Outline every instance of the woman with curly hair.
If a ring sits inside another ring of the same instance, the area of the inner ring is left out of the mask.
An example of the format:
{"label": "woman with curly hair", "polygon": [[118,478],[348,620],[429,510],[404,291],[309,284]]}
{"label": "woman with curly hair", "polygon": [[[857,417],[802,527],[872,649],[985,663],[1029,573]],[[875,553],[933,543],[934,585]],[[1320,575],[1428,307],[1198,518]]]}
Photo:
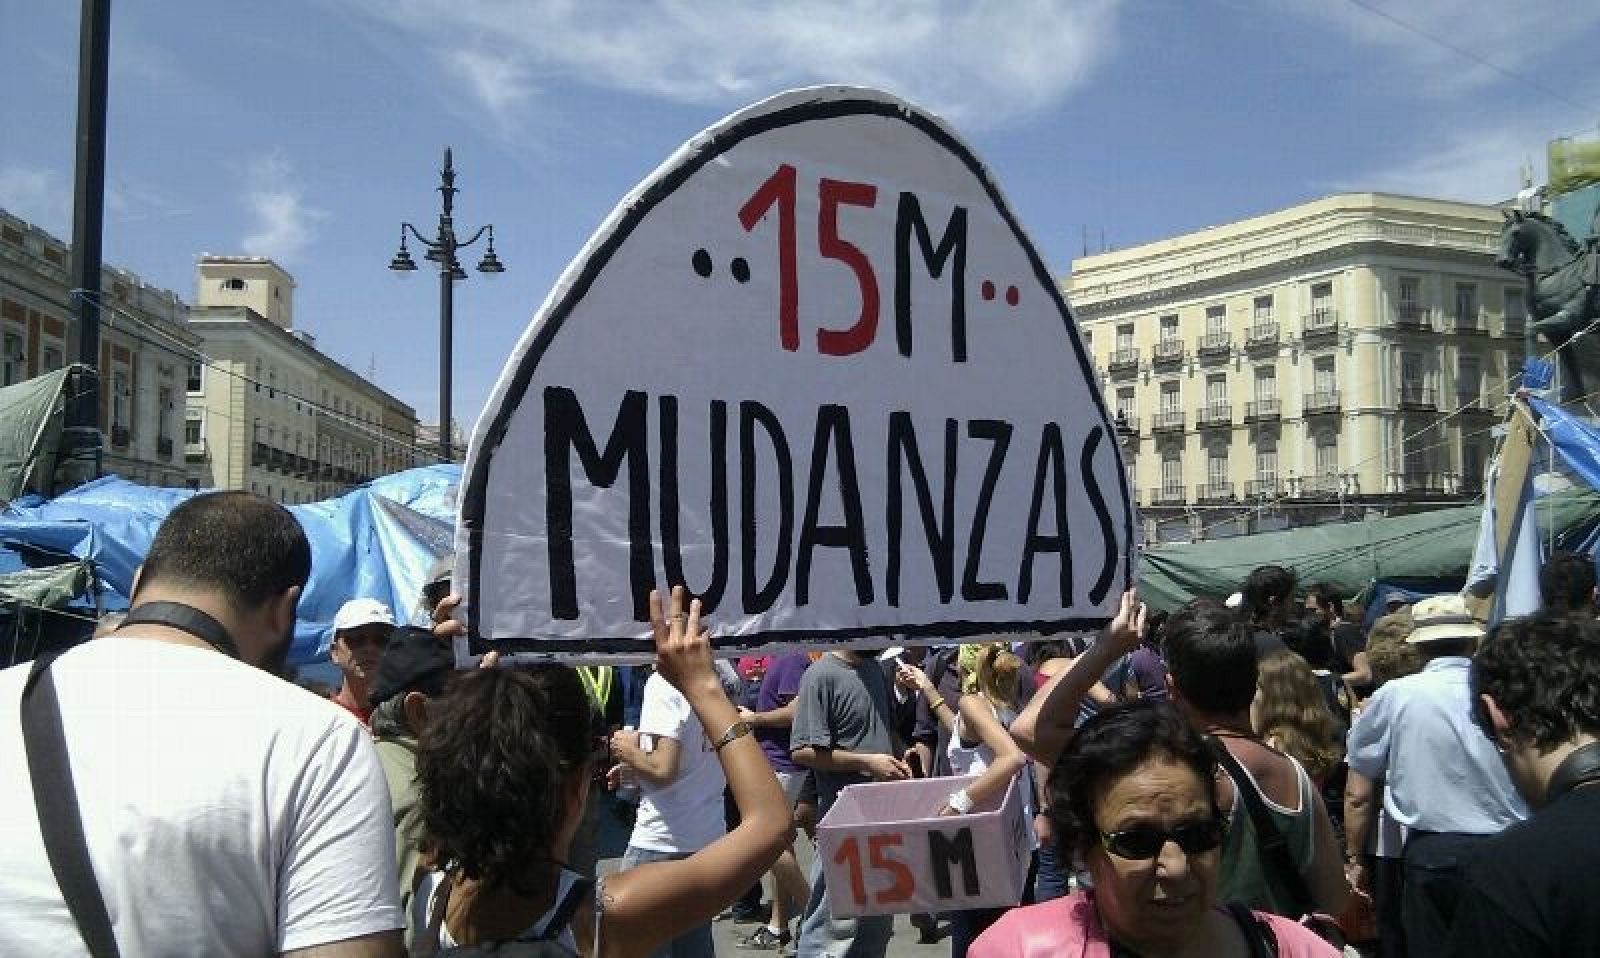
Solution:
{"label": "woman with curly hair", "polygon": [[560,664],[521,670],[487,668],[465,675],[432,708],[416,753],[422,849],[437,869],[421,876],[413,901],[414,955],[430,955],[439,948],[513,941],[554,940],[578,953],[570,923],[592,917],[596,930],[592,955],[600,958],[645,956],[684,931],[705,923],[759,879],[787,846],[792,828],[788,807],[763,754],[725,694],[712,664],[707,634],[701,629],[699,600],[686,606],[683,588],[673,588],[669,616],[654,591],[649,598],[659,673],[684,695],[705,728],[722,734],[711,742],[741,815],[741,823],[725,836],[683,860],[647,864],[608,876],[597,891],[563,863],[582,818],[594,764],[605,757],[590,736],[590,706],[577,672]]}

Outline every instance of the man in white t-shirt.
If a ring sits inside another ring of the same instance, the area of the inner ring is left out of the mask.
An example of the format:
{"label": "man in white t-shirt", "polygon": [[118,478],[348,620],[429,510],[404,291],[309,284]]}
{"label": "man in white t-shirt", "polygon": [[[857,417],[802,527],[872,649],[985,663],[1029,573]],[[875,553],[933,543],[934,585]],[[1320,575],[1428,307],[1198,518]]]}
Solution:
{"label": "man in white t-shirt", "polygon": [[[197,496],[176,508],[157,533],[134,590],[132,611],[121,629],[62,654],[40,677],[53,684],[87,853],[122,955],[314,955],[341,958],[394,958],[402,953],[388,789],[369,736],[357,721],[338,707],[277,678],[292,635],[298,598],[310,571],[310,546],[292,514],[251,493],[225,492]],[[0,797],[0,955],[88,955],[47,856],[31,788],[29,755],[17,719],[29,665],[0,671]]]}
{"label": "man in white t-shirt", "polygon": [[[720,762],[686,698],[658,674],[652,674],[645,685],[639,730],[621,730],[612,735],[613,755],[639,781],[641,797],[633,831],[623,859],[624,869],[648,862],[683,859],[725,835],[722,796],[726,783]],[[675,958],[702,958],[716,953],[711,928],[708,924],[680,936],[655,954]]]}

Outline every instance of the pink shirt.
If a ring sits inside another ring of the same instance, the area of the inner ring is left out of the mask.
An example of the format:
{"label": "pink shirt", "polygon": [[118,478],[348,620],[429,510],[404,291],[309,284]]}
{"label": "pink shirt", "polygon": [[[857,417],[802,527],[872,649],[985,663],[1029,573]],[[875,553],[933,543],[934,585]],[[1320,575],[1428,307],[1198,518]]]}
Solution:
{"label": "pink shirt", "polygon": [[[1110,958],[1110,945],[1091,898],[1081,892],[1041,904],[1012,909],[1003,915],[972,944],[968,952],[969,958]],[[1268,923],[1277,940],[1279,958],[1339,958],[1339,952],[1314,934],[1291,920],[1257,911],[1256,916]]]}

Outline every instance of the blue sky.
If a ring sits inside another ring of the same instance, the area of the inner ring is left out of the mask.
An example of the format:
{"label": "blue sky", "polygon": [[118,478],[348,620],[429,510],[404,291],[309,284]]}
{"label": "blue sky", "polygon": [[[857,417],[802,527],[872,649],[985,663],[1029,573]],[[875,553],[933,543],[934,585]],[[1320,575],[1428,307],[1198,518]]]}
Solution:
{"label": "blue sky", "polygon": [[[490,283],[476,273],[456,291],[456,418],[470,426],[521,331],[562,269],[619,199],[684,140],[738,107],[790,87],[835,81],[883,87],[947,116],[986,160],[1052,268],[1064,275],[1084,243],[1124,246],[1243,217],[1340,190],[1376,189],[1489,202],[1514,194],[1525,159],[1542,179],[1545,140],[1595,129],[1600,119],[1600,5],[1539,0],[1143,0],[775,3],[488,0],[276,0],[267,3],[116,0],[113,8],[105,258],[191,300],[198,253],[272,255],[297,277],[296,317],[326,351],[414,405],[425,422],[437,414],[437,286],[424,274],[403,282],[386,269],[403,218],[426,227],[437,214],[436,170],[446,143],[456,149],[459,224],[494,223],[507,273]],[[7,92],[0,100],[0,206],[69,239],[78,3],[64,0],[0,0],[0,60],[7,64]]]}

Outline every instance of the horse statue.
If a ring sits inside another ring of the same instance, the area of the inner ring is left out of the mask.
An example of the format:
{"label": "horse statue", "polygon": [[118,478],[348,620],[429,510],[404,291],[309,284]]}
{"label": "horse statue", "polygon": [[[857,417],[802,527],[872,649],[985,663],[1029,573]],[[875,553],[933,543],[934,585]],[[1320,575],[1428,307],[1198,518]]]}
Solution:
{"label": "horse statue", "polygon": [[1495,261],[1497,266],[1521,274],[1529,283],[1528,312],[1533,331],[1543,335],[1559,353],[1564,382],[1562,402],[1568,402],[1590,395],[1589,383],[1575,350],[1566,348],[1568,343],[1600,322],[1600,252],[1594,235],[1581,245],[1559,222],[1539,212],[1506,211]]}

